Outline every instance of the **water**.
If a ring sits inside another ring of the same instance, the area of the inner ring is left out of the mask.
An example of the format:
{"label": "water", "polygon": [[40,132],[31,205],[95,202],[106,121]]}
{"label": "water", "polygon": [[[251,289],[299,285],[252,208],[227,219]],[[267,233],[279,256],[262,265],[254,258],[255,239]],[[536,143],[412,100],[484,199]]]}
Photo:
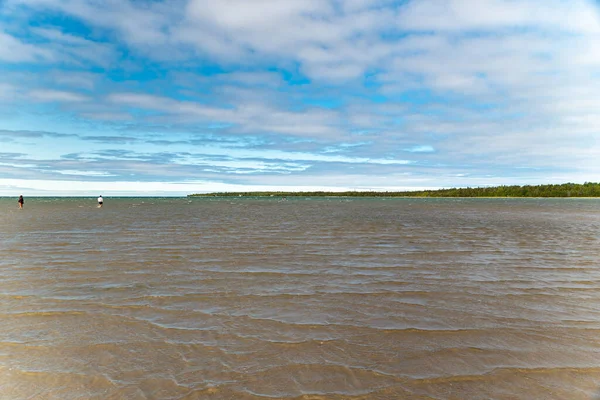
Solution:
{"label": "water", "polygon": [[538,199],[287,199],[106,199],[104,209],[96,208],[95,199],[27,199],[22,211],[13,198],[0,200],[0,399],[10,399],[441,399],[592,399],[600,394],[600,200]]}

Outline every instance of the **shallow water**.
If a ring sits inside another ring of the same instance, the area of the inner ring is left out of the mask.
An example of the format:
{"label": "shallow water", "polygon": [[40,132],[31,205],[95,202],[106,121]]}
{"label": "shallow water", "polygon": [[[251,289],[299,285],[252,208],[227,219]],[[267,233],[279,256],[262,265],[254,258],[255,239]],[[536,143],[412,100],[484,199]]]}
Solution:
{"label": "shallow water", "polygon": [[22,211],[13,199],[0,199],[0,399],[268,399],[593,399],[600,393],[600,199],[350,199],[328,198],[201,199],[107,198],[102,209],[95,207],[95,199],[28,198]]}

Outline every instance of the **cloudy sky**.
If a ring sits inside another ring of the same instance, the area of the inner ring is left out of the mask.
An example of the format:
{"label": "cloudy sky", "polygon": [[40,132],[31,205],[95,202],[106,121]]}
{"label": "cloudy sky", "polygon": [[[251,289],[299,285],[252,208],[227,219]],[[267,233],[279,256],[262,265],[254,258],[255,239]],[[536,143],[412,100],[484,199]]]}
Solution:
{"label": "cloudy sky", "polygon": [[600,4],[590,0],[173,0],[0,0],[0,195],[69,194],[79,195],[176,194],[229,190],[306,190],[319,189],[386,190],[495,185],[600,181]]}

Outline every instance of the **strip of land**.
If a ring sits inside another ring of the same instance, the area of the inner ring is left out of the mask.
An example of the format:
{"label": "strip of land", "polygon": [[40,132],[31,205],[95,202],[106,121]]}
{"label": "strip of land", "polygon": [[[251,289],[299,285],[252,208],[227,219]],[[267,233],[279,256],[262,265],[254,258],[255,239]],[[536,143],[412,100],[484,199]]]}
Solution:
{"label": "strip of land", "polygon": [[267,191],[245,192],[221,192],[192,194],[187,197],[519,197],[544,197],[553,198],[576,197],[600,197],[600,183],[593,183],[589,182],[582,184],[571,183],[547,185],[504,186],[467,188],[458,188],[418,191],[353,191],[339,192],[317,191]]}

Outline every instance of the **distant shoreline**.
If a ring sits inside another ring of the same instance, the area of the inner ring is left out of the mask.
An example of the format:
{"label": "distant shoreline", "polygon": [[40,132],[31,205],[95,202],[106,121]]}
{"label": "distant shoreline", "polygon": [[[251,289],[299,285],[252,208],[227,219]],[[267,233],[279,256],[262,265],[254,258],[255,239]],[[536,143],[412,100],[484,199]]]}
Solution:
{"label": "distant shoreline", "polygon": [[526,186],[506,186],[467,188],[457,188],[420,191],[399,191],[395,192],[359,191],[332,192],[328,191],[265,191],[243,192],[218,192],[188,195],[188,197],[378,197],[431,198],[600,198],[600,183],[586,183],[582,184],[566,183],[567,184]]}
{"label": "distant shoreline", "polygon": [[329,197],[334,198],[385,198],[414,199],[486,199],[600,199],[600,196],[545,196],[547,197],[541,196],[485,196],[447,196],[379,196],[381,195],[373,196],[365,195],[361,196],[327,195],[293,195],[287,196],[275,195],[271,196],[263,195],[218,195],[209,193],[207,194],[198,194],[188,195],[187,198],[192,198],[196,197],[201,198],[264,198],[282,198],[293,197],[297,198],[308,197],[321,197],[325,198]]}

